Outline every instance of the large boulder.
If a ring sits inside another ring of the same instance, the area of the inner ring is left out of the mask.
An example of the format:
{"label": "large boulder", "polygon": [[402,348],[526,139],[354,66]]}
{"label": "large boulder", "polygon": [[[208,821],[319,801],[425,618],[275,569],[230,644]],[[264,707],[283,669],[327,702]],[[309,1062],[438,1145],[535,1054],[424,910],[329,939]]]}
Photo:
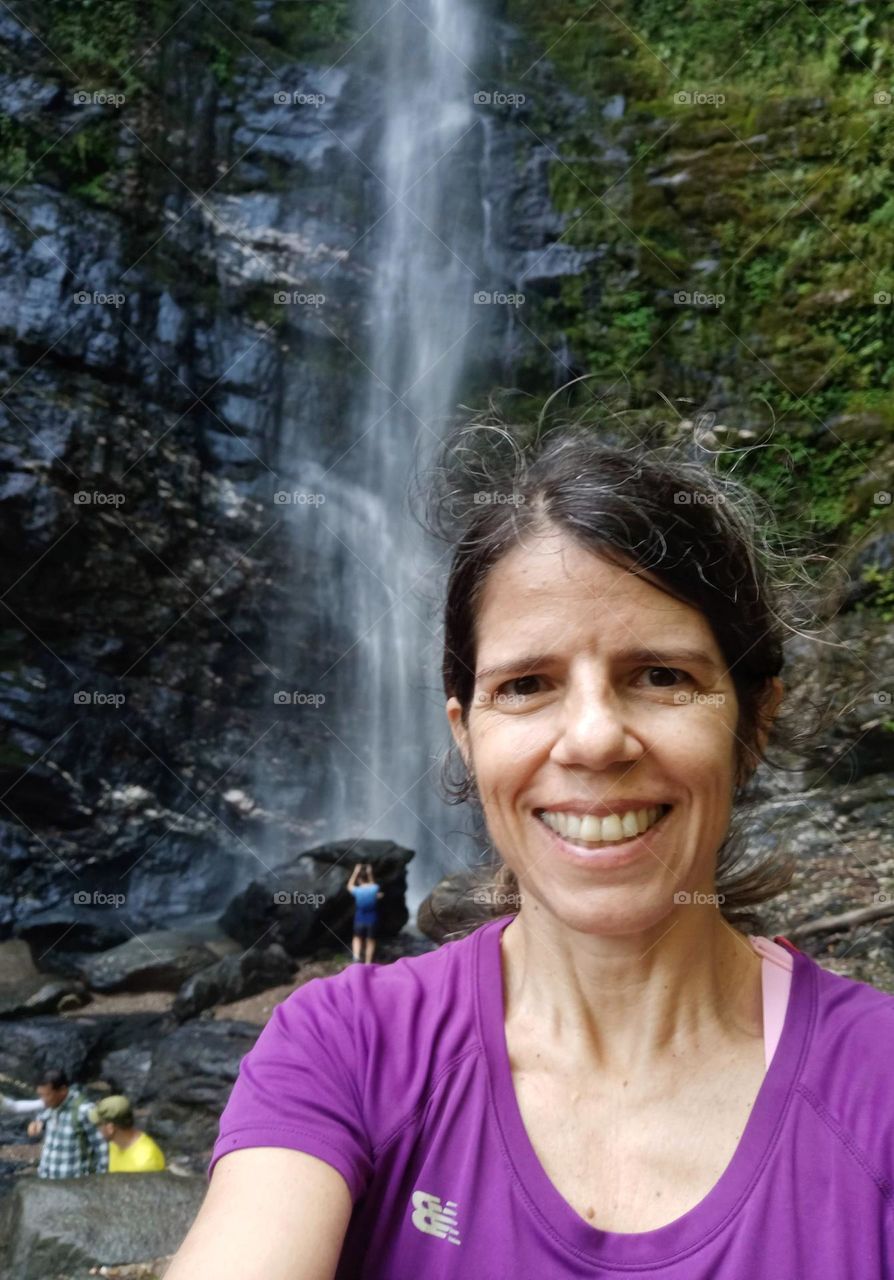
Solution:
{"label": "large boulder", "polygon": [[351,939],[354,900],[345,888],[356,862],[370,862],[385,897],[379,902],[380,937],[391,937],[398,933],[410,918],[405,903],[407,866],[414,852],[390,841],[348,840],[317,846],[265,876],[253,881],[230,901],[220,920],[222,928],[245,947],[252,947],[259,939],[280,944],[292,956],[303,956],[340,941],[348,948]]}
{"label": "large boulder", "polygon": [[161,990],[176,991],[190,975],[216,962],[217,957],[211,948],[186,931],[166,930],[143,934],[100,954],[84,957],[80,965],[80,972],[89,987],[98,992]]}
{"label": "large boulder", "polygon": [[144,1127],[165,1147],[166,1141],[179,1151],[205,1151],[216,1138],[219,1117],[238,1073],[240,1061],[254,1044],[262,1028],[254,1023],[198,1018],[137,1049],[123,1048],[107,1055],[98,1067],[102,1078],[113,1091],[125,1093],[135,1105],[149,1105]]}
{"label": "large boulder", "polygon": [[485,884],[484,870],[472,868],[446,877],[436,884],[429,895],[421,902],[417,910],[417,927],[424,935],[438,943],[448,940],[451,934],[458,933],[497,917],[518,910],[514,895],[493,890]]}
{"label": "large boulder", "polygon": [[177,1019],[182,1021],[218,1004],[232,1002],[289,981],[295,971],[295,963],[281,946],[275,944],[262,950],[256,947],[240,953],[228,955],[193,975],[182,985],[175,999],[172,1012]]}
{"label": "large boulder", "polygon": [[19,1179],[11,1193],[0,1202],[0,1273],[16,1280],[45,1280],[89,1274],[91,1267],[123,1264],[170,1255],[178,1249],[200,1207],[207,1185],[206,1178],[163,1172],[130,1176],[104,1175],[62,1180]]}
{"label": "large boulder", "polygon": [[59,1068],[65,1071],[72,1080],[83,1080],[88,1060],[102,1037],[102,1026],[95,1021],[70,1019],[53,1016],[36,1016],[24,1020],[3,1022],[0,1032],[0,1076],[31,1089],[35,1075],[46,1069]]}
{"label": "large boulder", "polygon": [[[71,896],[52,906],[27,912],[14,926],[13,934],[28,943],[36,955],[45,954],[48,966],[52,965],[58,950],[64,956],[71,952],[94,952],[113,947],[132,937],[132,930],[127,928],[120,913],[106,907],[78,904]],[[58,947],[64,941],[64,949]]]}
{"label": "large boulder", "polygon": [[75,980],[51,977],[38,971],[33,963],[29,947],[23,940],[13,939],[0,943],[0,1018],[4,1019],[53,1012],[66,1007],[74,1007],[85,1002],[87,995],[83,984]]}

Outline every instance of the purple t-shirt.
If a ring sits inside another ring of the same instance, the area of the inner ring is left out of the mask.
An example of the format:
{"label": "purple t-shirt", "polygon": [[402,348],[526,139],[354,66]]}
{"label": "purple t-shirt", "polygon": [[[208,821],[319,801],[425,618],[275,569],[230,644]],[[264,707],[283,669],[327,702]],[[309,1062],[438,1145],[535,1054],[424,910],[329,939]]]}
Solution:
{"label": "purple t-shirt", "polygon": [[526,1134],[514,1092],[505,1036],[499,932],[514,917],[503,917],[432,952],[383,965],[356,965],[330,977],[312,979],[279,1005],[244,1061],[221,1120],[211,1165],[226,1152],[255,1145],[294,1148],[324,1159],[346,1178],[354,1204],[335,1280],[577,1280],[607,1276],[682,1280],[894,1280],[894,996],[828,971],[803,952],[794,952],[789,1001],[780,1040],[735,1153],[717,1183],[696,1206],[664,1227],[636,1234],[597,1230],[572,1208],[549,1180]]}

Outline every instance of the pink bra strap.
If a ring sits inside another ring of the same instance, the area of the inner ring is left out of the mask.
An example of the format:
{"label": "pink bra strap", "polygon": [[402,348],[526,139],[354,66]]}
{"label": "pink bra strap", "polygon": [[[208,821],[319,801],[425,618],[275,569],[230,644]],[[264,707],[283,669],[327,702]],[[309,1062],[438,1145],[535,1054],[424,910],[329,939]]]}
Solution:
{"label": "pink bra strap", "polygon": [[765,937],[751,936],[749,940],[754,948],[762,956],[762,982],[765,1064],[769,1068],[781,1035],[789,998],[793,960],[792,954],[784,947]]}

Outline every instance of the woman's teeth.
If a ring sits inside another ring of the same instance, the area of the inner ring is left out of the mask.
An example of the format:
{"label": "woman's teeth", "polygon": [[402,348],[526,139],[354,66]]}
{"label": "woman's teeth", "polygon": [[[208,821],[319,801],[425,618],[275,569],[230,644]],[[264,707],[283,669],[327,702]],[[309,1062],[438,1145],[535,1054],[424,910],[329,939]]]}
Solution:
{"label": "woman's teeth", "polygon": [[669,806],[660,805],[638,810],[631,810],[621,815],[612,815],[602,818],[591,815],[579,815],[557,811],[540,811],[536,816],[558,834],[564,838],[583,845],[592,846],[628,840],[643,833],[657,822],[665,813]]}

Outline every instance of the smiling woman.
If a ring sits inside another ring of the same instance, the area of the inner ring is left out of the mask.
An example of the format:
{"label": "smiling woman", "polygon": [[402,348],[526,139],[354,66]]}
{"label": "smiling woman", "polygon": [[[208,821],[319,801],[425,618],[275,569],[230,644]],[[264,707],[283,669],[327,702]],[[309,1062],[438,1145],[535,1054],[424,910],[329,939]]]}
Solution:
{"label": "smiling woman", "polygon": [[659,1280],[761,1280],[819,1275],[894,1280],[894,1116],[888,1079],[894,1048],[894,997],[834,974],[787,942],[740,931],[751,909],[786,885],[792,868],[773,858],[753,858],[730,842],[733,812],[771,738],[784,745],[783,639],[796,624],[788,603],[802,567],[772,551],[766,515],[742,488],[682,458],[567,432],[527,444],[501,427],[504,464],[464,433],[447,441],[433,500],[436,528],[448,512],[453,557],[446,594],[443,670],[447,718],[465,771],[452,795],[476,803],[497,859],[483,908],[491,915],[432,952],[308,981],[280,1005],[248,1054],[221,1120],[206,1204],[169,1273],[170,1280],[502,1280],[518,1276],[590,1280],[621,1273]]}
{"label": "smiling woman", "polygon": [[[539,740],[565,766],[558,793],[536,803],[542,775],[527,802],[530,815],[559,814],[548,825],[581,843],[576,815],[673,804],[671,794],[641,793],[640,778],[654,769],[634,764],[638,754],[671,752],[684,775],[691,770],[690,751],[706,751],[712,788],[723,782],[724,796],[712,827],[689,805],[689,828],[703,831],[721,915],[731,923],[756,924],[755,906],[779,894],[791,881],[795,863],[774,850],[760,858],[746,844],[736,815],[745,813],[752,777],[770,737],[783,753],[814,745],[826,720],[801,697],[790,712],[782,698],[783,643],[790,634],[803,634],[804,558],[778,548],[772,514],[748,488],[689,459],[682,449],[599,444],[590,430],[555,432],[525,446],[503,425],[461,429],[446,443],[428,516],[430,528],[456,549],[446,590],[443,675],[451,727],[463,761],[457,778],[453,756],[445,763],[445,793],[455,803],[471,801],[493,852],[490,884],[476,887],[475,902],[499,916],[518,909],[515,857],[505,857],[480,797],[492,767],[504,774],[489,744],[501,743],[514,759],[518,743]],[[617,743],[598,743],[573,717],[589,718],[606,735],[629,735],[610,773],[566,756],[580,731],[588,749],[615,751]],[[483,732],[489,745],[470,768],[474,736]],[[679,809],[664,826],[679,843],[683,812]],[[621,839],[610,818],[600,843]],[[724,781],[714,767],[723,760]]]}

